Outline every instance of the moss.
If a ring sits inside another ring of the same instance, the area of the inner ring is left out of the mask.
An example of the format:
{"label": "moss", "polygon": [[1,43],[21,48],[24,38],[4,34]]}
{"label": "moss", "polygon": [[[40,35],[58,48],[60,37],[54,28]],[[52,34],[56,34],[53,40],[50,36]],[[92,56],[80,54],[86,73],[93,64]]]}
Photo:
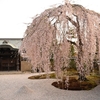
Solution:
{"label": "moss", "polygon": [[97,85],[100,84],[100,76],[98,75],[90,75],[92,76],[87,76],[87,77],[91,83],[94,83],[92,84],[96,83]]}
{"label": "moss", "polygon": [[68,69],[67,70],[67,75],[69,76],[78,75],[78,73],[76,69],[70,68]]}
{"label": "moss", "polygon": [[55,73],[51,73],[49,77],[52,78],[56,78],[56,77]]}
{"label": "moss", "polygon": [[[43,74],[41,75],[37,75],[28,77],[28,79],[46,79],[47,78],[47,74]],[[55,73],[50,73],[52,74],[48,74],[49,78],[56,78],[56,77]]]}
{"label": "moss", "polygon": [[[96,75],[93,75],[87,76],[87,79],[89,80],[83,81],[78,80],[78,75],[75,75],[76,71],[72,69],[70,69],[68,70],[71,75],[69,77],[68,85],[69,83],[68,89],[65,82],[66,78],[67,77],[63,77],[62,81],[56,82],[58,81],[53,82],[52,85],[57,88],[62,89],[68,90],[66,89],[71,90],[90,90],[97,86],[99,83],[100,85],[100,76]],[[47,74],[43,74],[41,75],[31,76],[27,78],[29,79],[46,79],[47,78]],[[56,77],[55,73],[52,73],[48,74],[49,78],[56,78]],[[74,75],[71,74],[74,72]]]}
{"label": "moss", "polygon": [[[53,82],[52,85],[58,88],[62,89],[75,90],[89,90],[97,86],[97,85],[95,81],[90,79],[87,81],[80,81],[76,79],[78,78],[74,77],[69,77],[69,81],[68,84],[69,84],[68,88],[66,87],[65,78],[61,81],[57,82]],[[59,84],[58,85],[58,83],[59,83]]]}
{"label": "moss", "polygon": [[[73,76],[75,77],[72,76],[70,77],[69,78],[69,85],[68,90],[89,90],[97,86],[96,80],[97,82],[100,78],[100,77],[92,76],[88,76],[88,81],[81,81],[81,82],[76,78],[78,77]],[[53,82],[52,85],[57,88],[61,89],[65,89],[66,90],[67,89],[65,81],[66,78],[64,77],[62,81],[57,82]],[[45,74],[41,75],[31,76],[27,78],[29,79],[46,79],[47,75]],[[49,73],[49,78],[55,78],[55,73],[51,73],[50,75]]]}
{"label": "moss", "polygon": [[27,78],[29,79],[43,79],[47,78],[43,75],[35,75],[37,76],[31,76]]}

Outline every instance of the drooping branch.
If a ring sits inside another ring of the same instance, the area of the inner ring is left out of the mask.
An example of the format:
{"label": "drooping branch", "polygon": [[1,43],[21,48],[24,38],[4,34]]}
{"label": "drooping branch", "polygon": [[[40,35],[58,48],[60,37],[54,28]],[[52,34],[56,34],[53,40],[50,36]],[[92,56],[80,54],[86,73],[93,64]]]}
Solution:
{"label": "drooping branch", "polygon": [[68,16],[65,17],[76,27],[78,27],[77,23]]}
{"label": "drooping branch", "polygon": [[[100,46],[96,46],[96,40],[95,36],[98,36],[98,44],[100,44],[100,36],[99,31],[100,33],[99,23],[97,22],[100,22],[100,15],[88,10],[81,6],[77,5],[72,6],[71,4],[66,4],[54,8],[45,10],[42,14],[33,20],[32,24],[28,27],[26,31],[27,35],[25,36],[22,44],[22,48],[25,48],[26,52],[27,50],[27,55],[30,57],[32,65],[36,67],[37,66],[41,66],[46,68],[48,67],[49,69],[49,63],[48,65],[50,53],[52,53],[55,61],[55,68],[58,68],[60,71],[60,69],[63,65],[63,62],[69,60],[65,60],[68,58],[68,51],[70,46],[68,45],[73,44],[75,45],[76,52],[79,52],[75,55],[77,56],[77,60],[76,60],[78,67],[77,69],[79,70],[81,74],[86,74],[84,73],[87,67],[87,69],[91,68],[89,67],[88,66],[94,65],[90,63],[92,63],[96,52],[96,48],[98,47],[98,54],[100,51]],[[71,40],[74,39],[69,37],[69,36],[76,36],[77,40],[78,41],[74,42]],[[70,29],[74,29],[73,34],[75,31],[75,34],[73,35],[70,31]],[[86,67],[84,68],[84,63]],[[63,61],[62,59],[63,57]]]}

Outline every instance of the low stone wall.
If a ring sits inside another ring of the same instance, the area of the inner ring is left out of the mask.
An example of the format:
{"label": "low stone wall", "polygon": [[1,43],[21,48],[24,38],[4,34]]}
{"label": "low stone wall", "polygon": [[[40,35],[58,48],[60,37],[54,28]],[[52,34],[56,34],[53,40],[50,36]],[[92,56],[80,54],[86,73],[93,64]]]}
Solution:
{"label": "low stone wall", "polygon": [[21,61],[21,71],[23,72],[27,71],[31,71],[31,64],[29,62],[25,61]]}

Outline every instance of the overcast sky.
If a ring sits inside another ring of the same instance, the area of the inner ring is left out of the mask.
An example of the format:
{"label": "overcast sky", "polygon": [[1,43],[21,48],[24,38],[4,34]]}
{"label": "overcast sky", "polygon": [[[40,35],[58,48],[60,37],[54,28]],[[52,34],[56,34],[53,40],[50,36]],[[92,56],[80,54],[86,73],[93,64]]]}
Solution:
{"label": "overcast sky", "polygon": [[[39,14],[52,5],[56,4],[60,4],[63,3],[64,0],[0,0],[0,38],[22,38],[26,29],[27,25],[27,24],[24,23],[31,23],[32,21],[32,17],[33,17],[37,14]],[[95,11],[100,13],[100,5],[99,0],[73,0],[71,0],[76,2],[74,3],[80,4],[87,8]]]}

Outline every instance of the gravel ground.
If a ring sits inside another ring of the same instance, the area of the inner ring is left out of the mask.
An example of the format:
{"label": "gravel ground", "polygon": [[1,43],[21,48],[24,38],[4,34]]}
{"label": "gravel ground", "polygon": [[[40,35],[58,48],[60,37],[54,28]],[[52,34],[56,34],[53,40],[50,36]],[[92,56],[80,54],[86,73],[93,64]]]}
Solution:
{"label": "gravel ground", "polygon": [[100,85],[93,89],[88,91],[77,91],[63,90],[56,88],[51,85],[51,83],[55,81],[55,79],[48,79],[32,80],[28,79],[28,77],[34,75],[34,73],[28,73],[24,74],[20,74],[4,75],[0,75],[0,100],[100,100]]}

